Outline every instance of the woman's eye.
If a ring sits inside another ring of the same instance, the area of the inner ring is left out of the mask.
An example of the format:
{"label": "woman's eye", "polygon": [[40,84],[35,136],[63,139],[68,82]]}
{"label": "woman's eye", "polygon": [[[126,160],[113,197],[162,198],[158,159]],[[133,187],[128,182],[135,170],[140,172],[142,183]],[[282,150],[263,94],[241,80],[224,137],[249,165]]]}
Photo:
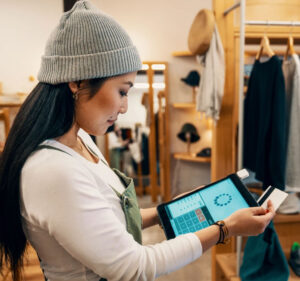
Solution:
{"label": "woman's eye", "polygon": [[120,95],[123,96],[127,96],[127,92],[123,91],[120,91]]}

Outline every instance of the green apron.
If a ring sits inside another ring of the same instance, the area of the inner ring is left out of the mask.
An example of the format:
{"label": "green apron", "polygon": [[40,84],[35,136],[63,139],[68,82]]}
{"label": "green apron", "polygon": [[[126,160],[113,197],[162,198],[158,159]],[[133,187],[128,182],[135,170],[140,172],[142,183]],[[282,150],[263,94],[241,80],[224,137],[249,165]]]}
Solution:
{"label": "green apron", "polygon": [[[133,179],[128,177],[117,169],[113,168],[113,170],[120,179],[126,188],[122,194],[120,193],[111,186],[111,187],[120,199],[121,204],[126,220],[127,231],[133,236],[134,240],[140,244],[142,244],[142,220],[140,212],[138,205],[135,189]],[[98,281],[106,281],[106,279],[102,278]]]}
{"label": "green apron", "polygon": [[128,177],[117,169],[112,169],[116,174],[124,185],[126,189],[122,194],[120,193],[111,186],[114,191],[120,199],[121,204],[126,220],[127,230],[139,244],[142,244],[142,219],[138,205],[134,184],[133,179]]}
{"label": "green apron", "polygon": [[[119,198],[125,216],[126,222],[127,231],[133,236],[134,240],[140,244],[142,244],[142,219],[138,205],[134,184],[133,179],[128,177],[123,173],[116,169],[112,169],[119,178],[125,187],[125,191],[121,194],[115,188],[111,186],[113,190]],[[41,145],[37,148],[39,149],[47,148],[52,149],[67,153],[67,154],[72,155],[65,151],[55,147],[46,145]],[[100,281],[104,281],[107,279],[101,278]],[[107,165],[104,161],[100,159],[105,165]]]}

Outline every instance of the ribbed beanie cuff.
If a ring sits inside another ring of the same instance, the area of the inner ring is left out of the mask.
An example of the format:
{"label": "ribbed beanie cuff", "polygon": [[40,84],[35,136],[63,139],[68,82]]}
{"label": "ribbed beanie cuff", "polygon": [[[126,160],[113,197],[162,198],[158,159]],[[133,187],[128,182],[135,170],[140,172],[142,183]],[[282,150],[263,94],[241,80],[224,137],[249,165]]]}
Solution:
{"label": "ribbed beanie cuff", "polygon": [[59,24],[53,32],[48,40],[38,76],[38,81],[52,84],[104,77],[114,76],[136,71],[141,69],[141,61],[137,50],[125,30],[112,18],[100,12],[86,0],[76,2],[74,6],[70,11],[63,14]]}

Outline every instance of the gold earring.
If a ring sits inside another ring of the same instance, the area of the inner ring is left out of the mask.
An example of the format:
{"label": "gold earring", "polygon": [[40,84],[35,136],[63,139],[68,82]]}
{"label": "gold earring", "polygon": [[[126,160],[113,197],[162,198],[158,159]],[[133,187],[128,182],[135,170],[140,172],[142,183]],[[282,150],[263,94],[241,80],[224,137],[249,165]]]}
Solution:
{"label": "gold earring", "polygon": [[78,92],[76,92],[72,94],[74,100],[77,101],[78,99]]}

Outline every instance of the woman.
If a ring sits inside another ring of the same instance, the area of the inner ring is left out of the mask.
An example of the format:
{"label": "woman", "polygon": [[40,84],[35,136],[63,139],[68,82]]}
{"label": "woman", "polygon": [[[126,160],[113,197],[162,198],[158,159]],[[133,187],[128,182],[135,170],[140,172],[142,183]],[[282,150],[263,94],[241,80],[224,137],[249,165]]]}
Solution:
{"label": "woman", "polygon": [[274,215],[273,205],[269,202],[269,211],[259,208],[251,208],[238,211],[225,220],[225,226],[213,225],[203,230],[180,236],[172,240],[150,246],[141,246],[141,229],[158,223],[158,218],[155,208],[139,210],[137,204],[132,180],[120,173],[109,168],[103,156],[88,135],[103,135],[119,116],[127,111],[127,95],[134,82],[137,70],[141,69],[141,62],[137,52],[126,32],[111,18],[101,13],[85,0],[76,3],[72,10],[63,15],[59,24],[48,40],[38,77],[40,82],[25,101],[16,118],[6,142],[0,165],[0,231],[1,261],[10,264],[15,281],[19,279],[23,256],[27,240],[33,245],[41,261],[41,265],[47,280],[153,280],[158,276],[177,269],[195,260],[207,249],[233,235],[255,235],[263,231]]}

